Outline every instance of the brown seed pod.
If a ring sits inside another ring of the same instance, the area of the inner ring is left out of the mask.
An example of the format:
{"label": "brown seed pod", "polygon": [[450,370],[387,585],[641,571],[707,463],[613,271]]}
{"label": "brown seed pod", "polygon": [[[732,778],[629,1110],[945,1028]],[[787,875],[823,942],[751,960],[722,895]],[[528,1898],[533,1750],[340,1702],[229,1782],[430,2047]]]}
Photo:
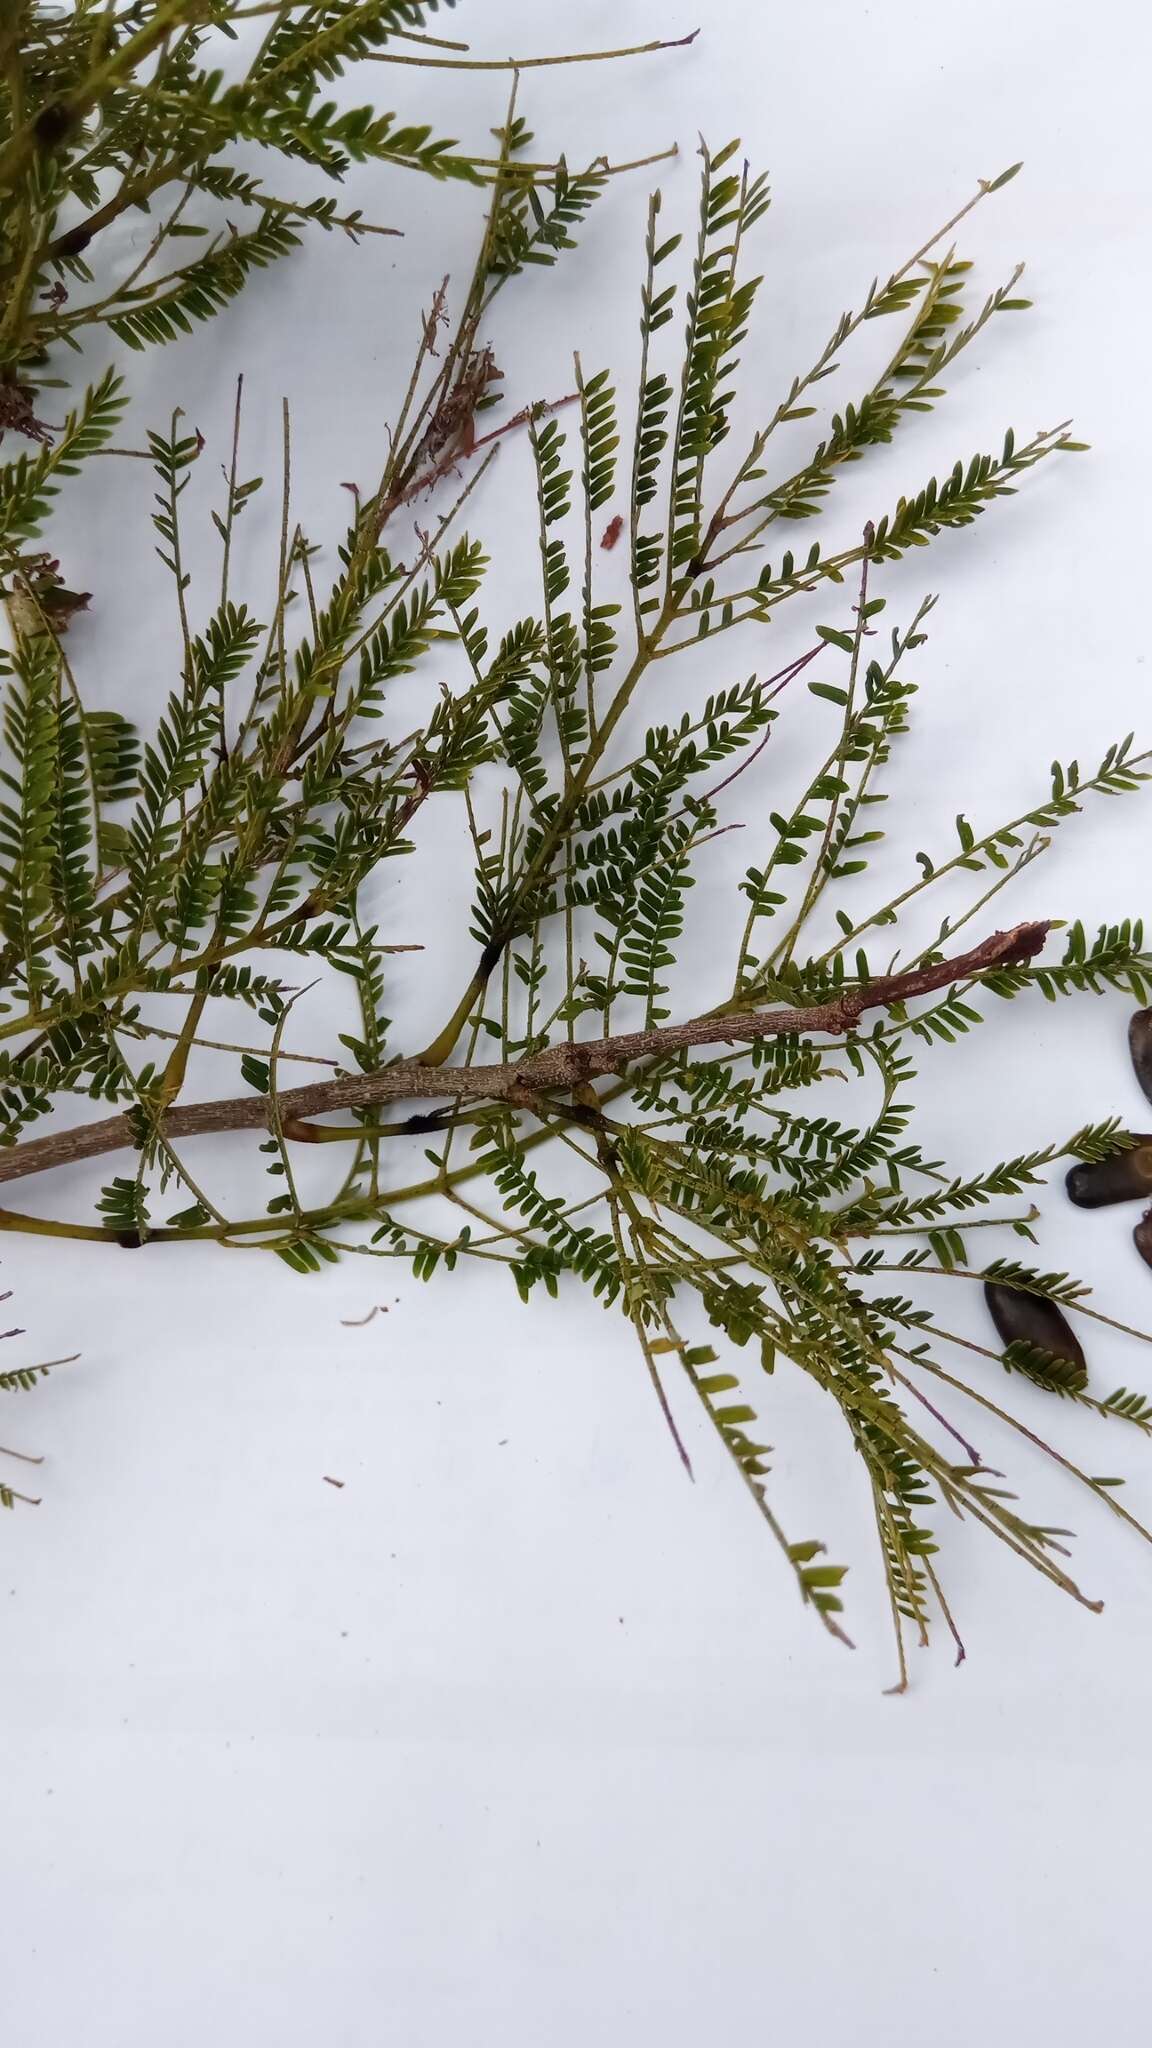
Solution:
{"label": "brown seed pod", "polygon": [[[1019,1344],[1031,1347],[1057,1360],[1065,1361],[1069,1371],[1061,1376],[1067,1388],[1079,1390],[1087,1385],[1088,1373],[1083,1351],[1069,1323],[1058,1306],[1047,1298],[998,1282],[986,1282],[984,1291],[986,1303],[995,1326],[1006,1348]],[[1049,1376],[1038,1373],[1033,1376],[1046,1382]]]}
{"label": "brown seed pod", "polygon": [[1139,1142],[1131,1148],[1099,1161],[1077,1163],[1067,1174],[1065,1184],[1069,1198],[1076,1205],[1087,1209],[1134,1200],[1147,1200],[1152,1194],[1152,1135],[1139,1133]]}
{"label": "brown seed pod", "polygon": [[1135,1227],[1133,1233],[1133,1240],[1140,1255],[1148,1265],[1152,1267],[1152,1209],[1150,1209]]}
{"label": "brown seed pod", "polygon": [[1144,1008],[1134,1013],[1130,1021],[1128,1035],[1130,1052],[1134,1070],[1146,1097],[1152,1102],[1152,1008]]}

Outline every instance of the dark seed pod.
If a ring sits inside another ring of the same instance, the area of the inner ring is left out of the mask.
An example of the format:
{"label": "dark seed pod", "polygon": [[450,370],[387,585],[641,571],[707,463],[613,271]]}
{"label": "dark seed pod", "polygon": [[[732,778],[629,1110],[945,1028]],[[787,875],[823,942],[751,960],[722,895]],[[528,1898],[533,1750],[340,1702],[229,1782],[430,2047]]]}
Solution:
{"label": "dark seed pod", "polygon": [[1148,1265],[1152,1267],[1152,1210],[1151,1208],[1134,1228],[1133,1237],[1137,1250]]}
{"label": "dark seed pod", "polygon": [[1144,1008],[1133,1014],[1129,1026],[1129,1045],[1132,1062],[1136,1075],[1146,1097],[1152,1102],[1152,1008]]}
{"label": "dark seed pod", "polygon": [[1138,1143],[1132,1148],[1099,1161],[1077,1163],[1067,1174],[1065,1184],[1069,1198],[1075,1205],[1086,1208],[1106,1206],[1132,1200],[1148,1200],[1152,1193],[1152,1135],[1140,1134]]}
{"label": "dark seed pod", "polygon": [[986,1303],[996,1328],[1006,1348],[1019,1345],[1037,1350],[1066,1363],[1070,1369],[1065,1376],[1067,1387],[1079,1390],[1088,1383],[1087,1365],[1080,1345],[1070,1325],[1058,1306],[1047,1298],[998,1282],[987,1282],[984,1289]]}

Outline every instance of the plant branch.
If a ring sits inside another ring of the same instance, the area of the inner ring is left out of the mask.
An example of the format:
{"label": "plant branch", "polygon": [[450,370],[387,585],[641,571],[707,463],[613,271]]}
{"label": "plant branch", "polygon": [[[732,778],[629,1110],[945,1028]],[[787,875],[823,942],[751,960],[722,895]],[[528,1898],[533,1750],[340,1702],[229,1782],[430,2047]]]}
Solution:
{"label": "plant branch", "polygon": [[[438,1098],[502,1101],[530,1109],[539,1094],[575,1088],[599,1076],[617,1074],[635,1061],[659,1058],[692,1047],[811,1032],[840,1036],[853,1030],[866,1010],[907,1002],[993,968],[1022,963],[1041,951],[1050,926],[1030,922],[992,935],[966,954],[849,989],[824,1004],[798,1009],[723,1012],[674,1025],[551,1047],[520,1062],[452,1068],[409,1062],[278,1093],[277,1108],[285,1139],[301,1142],[324,1141],[305,1121],[311,1117],[386,1101]],[[127,1113],[16,1145],[0,1156],[0,1181],[9,1181],[137,1145],[137,1120]],[[169,1109],[159,1124],[165,1138],[174,1140],[232,1130],[269,1128],[269,1099],[256,1094]]]}

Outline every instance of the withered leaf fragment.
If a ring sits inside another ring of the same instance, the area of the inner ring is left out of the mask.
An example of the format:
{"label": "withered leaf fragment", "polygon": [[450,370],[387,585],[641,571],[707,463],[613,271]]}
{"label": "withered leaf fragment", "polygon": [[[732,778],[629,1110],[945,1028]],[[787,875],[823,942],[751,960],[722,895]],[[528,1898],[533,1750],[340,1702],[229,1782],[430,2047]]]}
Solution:
{"label": "withered leaf fragment", "polygon": [[1139,1142],[1131,1148],[1098,1161],[1076,1163],[1067,1174],[1065,1184],[1070,1200],[1079,1207],[1092,1208],[1135,1200],[1148,1200],[1152,1193],[1152,1135],[1139,1133]]}
{"label": "withered leaf fragment", "polygon": [[[1076,1392],[1087,1385],[1088,1373],[1083,1351],[1071,1327],[1059,1307],[1049,1299],[999,1282],[986,1282],[984,1292],[989,1312],[1006,1349],[1023,1346],[1023,1354],[1013,1363],[1044,1385],[1061,1385]],[[1064,1362],[1065,1371],[1046,1372],[1040,1359],[1033,1370],[1026,1355],[1029,1350],[1045,1354],[1051,1360]]]}
{"label": "withered leaf fragment", "polygon": [[1152,1008],[1144,1008],[1134,1013],[1129,1024],[1129,1047],[1134,1070],[1146,1097],[1152,1102]]}

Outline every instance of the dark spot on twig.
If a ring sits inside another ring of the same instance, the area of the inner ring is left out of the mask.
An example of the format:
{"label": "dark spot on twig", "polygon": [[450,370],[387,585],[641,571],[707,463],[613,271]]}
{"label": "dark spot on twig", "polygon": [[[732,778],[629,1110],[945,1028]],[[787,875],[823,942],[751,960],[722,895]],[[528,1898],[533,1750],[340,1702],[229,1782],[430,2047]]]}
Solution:
{"label": "dark spot on twig", "polygon": [[58,257],[68,257],[80,255],[88,246],[92,238],[93,231],[86,225],[80,225],[61,236],[56,245],[56,253]]}
{"label": "dark spot on twig", "polygon": [[57,103],[44,107],[33,122],[33,133],[36,141],[42,149],[51,150],[59,146],[73,130],[79,118],[74,110],[65,105]]}

